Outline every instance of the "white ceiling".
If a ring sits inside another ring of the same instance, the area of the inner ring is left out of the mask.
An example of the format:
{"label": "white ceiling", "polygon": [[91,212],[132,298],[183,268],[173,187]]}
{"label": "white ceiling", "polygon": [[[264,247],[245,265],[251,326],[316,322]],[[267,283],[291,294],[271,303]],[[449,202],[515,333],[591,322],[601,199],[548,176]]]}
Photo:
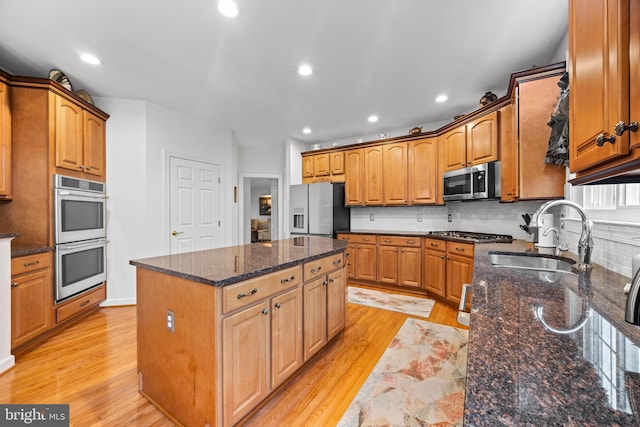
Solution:
{"label": "white ceiling", "polygon": [[[279,146],[289,137],[312,143],[371,134],[445,120],[474,108],[486,90],[504,95],[510,73],[550,63],[567,32],[567,1],[559,0],[314,0],[238,0],[242,15],[233,21],[218,14],[215,0],[0,0],[0,68],[12,74],[47,77],[51,67],[65,71],[75,90],[86,89],[92,96],[145,100],[232,128],[240,146]],[[104,61],[102,66],[91,66],[80,61],[79,54],[90,51]],[[305,61],[313,65],[314,73],[305,79],[297,74],[297,67]],[[433,99],[442,92],[450,95],[447,104],[436,104]],[[371,125],[366,119],[371,113],[380,116],[379,122]],[[301,129],[307,126],[313,129],[312,135],[303,135]]]}

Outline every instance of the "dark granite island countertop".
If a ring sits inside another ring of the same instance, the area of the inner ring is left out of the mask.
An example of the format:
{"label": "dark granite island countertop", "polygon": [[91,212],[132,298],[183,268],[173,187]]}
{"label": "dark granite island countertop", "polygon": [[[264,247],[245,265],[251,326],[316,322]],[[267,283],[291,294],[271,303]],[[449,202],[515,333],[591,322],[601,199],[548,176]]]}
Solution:
{"label": "dark granite island countertop", "polygon": [[347,246],[346,242],[328,238],[305,236],[267,242],[241,245],[194,252],[135,260],[131,260],[130,264],[138,267],[197,282],[214,286],[222,286],[238,282],[330,255],[344,251]]}
{"label": "dark granite island countertop", "polygon": [[595,264],[589,273],[576,274],[493,267],[490,262],[488,251],[538,252],[522,240],[511,244],[491,244],[476,246],[469,341],[464,424],[470,426],[556,425],[579,426],[639,425],[637,404],[640,394],[640,328],[624,321],[625,294],[623,288],[629,279]]}

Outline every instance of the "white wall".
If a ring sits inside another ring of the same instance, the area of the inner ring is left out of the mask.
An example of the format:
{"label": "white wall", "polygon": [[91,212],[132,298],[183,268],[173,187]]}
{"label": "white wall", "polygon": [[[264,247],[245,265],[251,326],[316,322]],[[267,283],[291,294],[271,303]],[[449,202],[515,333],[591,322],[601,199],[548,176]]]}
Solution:
{"label": "white wall", "polygon": [[15,365],[15,359],[11,352],[11,289],[10,285],[11,273],[11,242],[12,238],[0,238],[0,374]]}
{"label": "white wall", "polygon": [[165,160],[167,153],[179,154],[192,159],[218,164],[221,172],[221,194],[222,246],[232,245],[237,237],[237,223],[234,219],[238,209],[233,202],[233,186],[237,184],[237,168],[231,131],[209,122],[194,118],[178,112],[145,102],[118,99],[96,98],[96,105],[111,115],[107,123],[107,190],[109,198],[107,204],[107,232],[109,241],[107,271],[108,288],[106,305],[134,304],[136,300],[135,269],[128,260],[168,254],[169,248],[167,184]]}

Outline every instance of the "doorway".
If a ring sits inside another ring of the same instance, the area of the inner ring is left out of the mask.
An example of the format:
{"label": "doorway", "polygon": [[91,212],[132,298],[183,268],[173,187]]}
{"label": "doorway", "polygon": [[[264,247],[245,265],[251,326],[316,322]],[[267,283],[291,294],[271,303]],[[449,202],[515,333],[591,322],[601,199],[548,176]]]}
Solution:
{"label": "doorway", "polygon": [[282,217],[281,213],[282,205],[282,198],[281,179],[279,175],[263,174],[240,174],[240,181],[239,232],[239,244],[247,244],[281,239]]}
{"label": "doorway", "polygon": [[169,163],[170,172],[169,176],[170,234],[170,253],[175,254],[210,249],[220,245],[220,169],[219,165],[192,160],[179,157],[169,156]]}

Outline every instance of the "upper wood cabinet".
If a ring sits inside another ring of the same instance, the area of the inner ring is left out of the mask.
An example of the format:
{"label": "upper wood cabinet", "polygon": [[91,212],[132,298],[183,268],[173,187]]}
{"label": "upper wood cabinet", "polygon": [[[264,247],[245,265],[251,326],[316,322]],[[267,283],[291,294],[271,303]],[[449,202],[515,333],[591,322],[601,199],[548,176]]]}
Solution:
{"label": "upper wood cabinet", "polygon": [[364,205],[383,205],[383,146],[374,146],[363,149],[364,161],[364,175],[363,179],[364,189]]}
{"label": "upper wood cabinet", "polygon": [[333,182],[344,182],[344,152],[326,152],[328,153],[310,154],[306,154],[302,156],[302,178],[303,183]]}
{"label": "upper wood cabinet", "polygon": [[56,100],[55,141],[55,167],[77,171],[92,175],[105,176],[105,121],[85,110],[79,105],[59,95],[55,95]]}
{"label": "upper wood cabinet", "polygon": [[11,113],[9,86],[0,81],[0,199],[7,199],[11,198]]}
{"label": "upper wood cabinet", "polygon": [[407,167],[408,161],[408,144],[405,142],[401,143],[389,144],[382,146],[382,182],[384,198],[383,199],[383,204],[388,205],[406,205],[408,202],[408,171]]}
{"label": "upper wood cabinet", "polygon": [[516,201],[519,196],[519,189],[518,182],[519,172],[518,149],[515,100],[500,110],[500,149],[501,171],[501,201],[506,202],[511,202]]}
{"label": "upper wood cabinet", "polygon": [[408,177],[409,199],[409,204],[435,204],[437,199],[437,188],[439,183],[437,161],[437,138],[433,137],[410,141],[408,145]]}
{"label": "upper wood cabinet", "polygon": [[570,148],[570,172],[578,172],[575,184],[593,182],[632,170],[640,168],[640,131],[631,132],[623,127],[635,122],[640,122],[640,0],[570,0],[569,6],[570,116],[571,141]]}
{"label": "upper wood cabinet", "polygon": [[364,200],[363,194],[364,188],[363,182],[364,170],[364,156],[363,149],[355,149],[346,151],[345,156],[346,175],[345,178],[345,205],[364,205]]}
{"label": "upper wood cabinet", "polygon": [[440,137],[440,143],[444,159],[444,171],[454,170],[496,160],[498,160],[498,144],[499,140],[498,131],[498,111],[487,114],[464,125],[453,129],[447,132]]}

